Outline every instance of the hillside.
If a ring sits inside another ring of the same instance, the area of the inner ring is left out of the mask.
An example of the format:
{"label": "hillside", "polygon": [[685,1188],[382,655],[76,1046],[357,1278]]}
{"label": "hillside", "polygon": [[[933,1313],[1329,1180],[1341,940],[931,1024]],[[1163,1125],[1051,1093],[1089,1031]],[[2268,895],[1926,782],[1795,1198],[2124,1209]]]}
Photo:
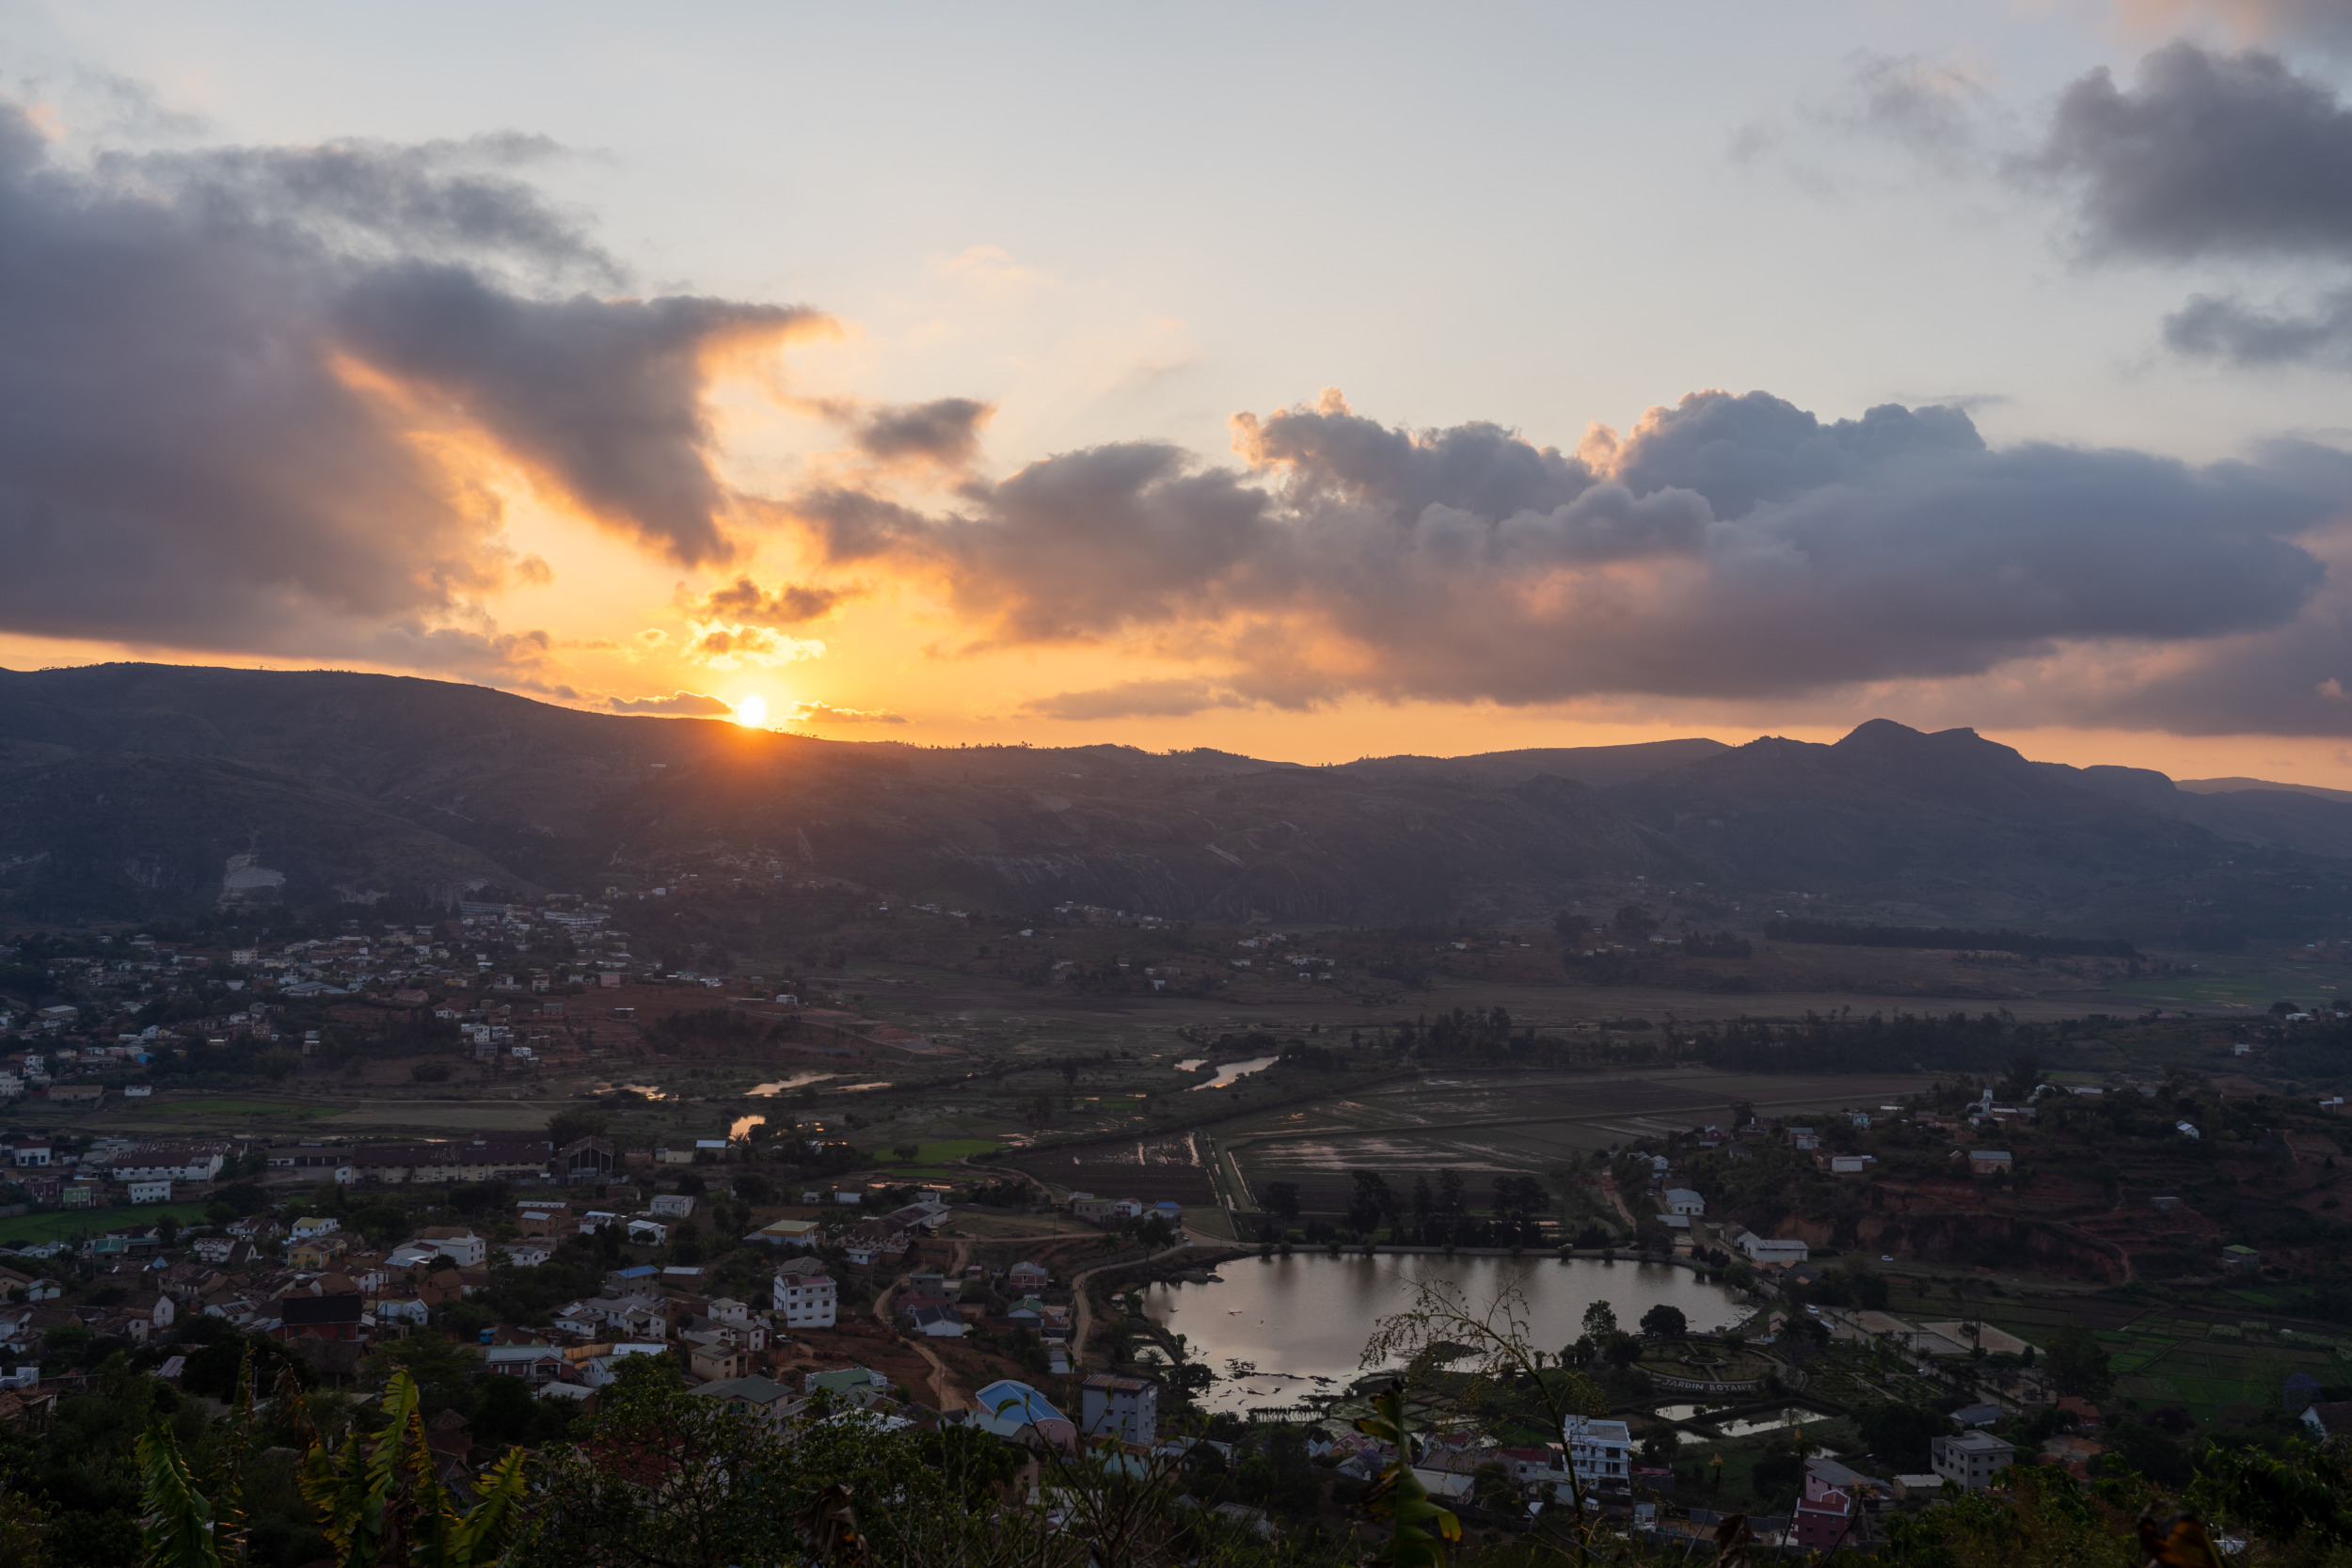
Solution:
{"label": "hillside", "polygon": [[137,918],[247,897],[311,904],[383,896],[441,900],[469,889],[591,890],[661,876],[687,858],[727,853],[903,895],[1027,911],[1072,900],[1184,918],[1382,923],[1531,915],[1699,886],[1714,907],[1808,895],[1847,918],[1989,921],[2169,939],[2187,924],[2289,932],[2351,906],[2352,805],[2279,789],[2196,795],[2152,772],[2037,764],[1963,729],[1927,735],[1879,720],[1829,747],[1770,737],[1734,748],[1705,740],[1298,767],[1207,751],[1162,754],[1124,747],[935,749],[782,736],[715,721],[595,715],[459,684],[371,675],[119,665],[0,675],[0,905],[33,918]]}

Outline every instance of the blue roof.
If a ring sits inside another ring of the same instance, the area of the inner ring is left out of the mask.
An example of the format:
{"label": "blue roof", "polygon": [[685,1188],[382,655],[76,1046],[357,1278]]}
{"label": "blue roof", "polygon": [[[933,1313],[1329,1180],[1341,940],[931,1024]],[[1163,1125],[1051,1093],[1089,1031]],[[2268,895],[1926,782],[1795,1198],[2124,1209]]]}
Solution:
{"label": "blue roof", "polygon": [[994,1430],[1009,1431],[1024,1423],[1036,1424],[1050,1420],[1068,1420],[1038,1389],[1017,1380],[1000,1380],[979,1389],[976,1397],[981,1418]]}
{"label": "blue roof", "polygon": [[614,1272],[617,1278],[636,1278],[651,1276],[662,1272],[654,1265],[639,1265]]}

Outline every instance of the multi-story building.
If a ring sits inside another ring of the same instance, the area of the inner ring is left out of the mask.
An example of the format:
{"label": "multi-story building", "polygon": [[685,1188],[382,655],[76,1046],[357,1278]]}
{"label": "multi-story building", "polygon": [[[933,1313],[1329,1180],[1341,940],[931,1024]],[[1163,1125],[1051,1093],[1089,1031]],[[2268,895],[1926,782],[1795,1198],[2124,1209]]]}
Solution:
{"label": "multi-story building", "polygon": [[1570,1469],[1577,1481],[1587,1487],[1605,1490],[1618,1490],[1629,1488],[1632,1442],[1628,1422],[1570,1416],[1563,1426]]}
{"label": "multi-story building", "polygon": [[1936,1437],[1931,1444],[1931,1465],[1938,1476],[1954,1481],[1969,1491],[1981,1491],[1990,1485],[1993,1477],[2014,1462],[2015,1447],[1985,1431],[1967,1431],[1955,1435]]}
{"label": "multi-story building", "polygon": [[1123,1442],[1148,1448],[1157,1443],[1157,1385],[1145,1380],[1096,1373],[1086,1378],[1082,1390],[1082,1429],[1087,1436],[1113,1436]]}
{"label": "multi-story building", "polygon": [[778,1267],[772,1288],[772,1308],[783,1314],[787,1328],[830,1328],[835,1325],[838,1291],[822,1260],[811,1257],[793,1259]]}

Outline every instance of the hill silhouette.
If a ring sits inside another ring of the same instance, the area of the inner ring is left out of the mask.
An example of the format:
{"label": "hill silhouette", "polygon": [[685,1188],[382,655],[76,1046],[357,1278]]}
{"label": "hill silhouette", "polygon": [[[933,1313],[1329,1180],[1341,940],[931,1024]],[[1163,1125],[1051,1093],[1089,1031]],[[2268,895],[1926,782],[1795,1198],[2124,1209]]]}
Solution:
{"label": "hill silhouette", "polygon": [[1181,918],[1383,923],[1527,915],[1672,889],[1762,916],[1798,894],[1834,901],[1851,918],[1988,924],[2164,941],[2187,924],[2285,931],[2352,906],[2352,804],[2274,787],[2197,794],[2148,771],[2040,764],[1963,728],[1928,734],[1875,720],[1831,746],[1770,737],[1734,748],[1702,739],[1303,767],[1208,751],[1154,753],[1124,746],[933,748],[752,732],[723,721],[590,714],[470,686],[405,677],[121,664],[0,675],[0,908],[35,919],[141,918],[254,896],[307,905],[392,896],[444,900],[469,892],[601,891],[717,849],[906,895],[1024,911],[1068,900]]}

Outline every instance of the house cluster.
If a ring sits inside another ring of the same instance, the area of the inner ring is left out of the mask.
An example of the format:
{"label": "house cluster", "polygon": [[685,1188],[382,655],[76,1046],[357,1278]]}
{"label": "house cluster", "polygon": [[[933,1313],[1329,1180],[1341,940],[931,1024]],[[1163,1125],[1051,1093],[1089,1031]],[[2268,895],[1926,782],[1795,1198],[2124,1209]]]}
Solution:
{"label": "house cluster", "polygon": [[1048,1269],[1025,1259],[997,1272],[974,1264],[956,1276],[938,1271],[915,1272],[891,1298],[892,1312],[912,1331],[931,1338],[960,1338],[973,1327],[1036,1333],[1048,1347],[1066,1347],[1072,1334],[1073,1301],[1069,1291],[1053,1289]]}
{"label": "house cluster", "polygon": [[1151,1202],[1130,1197],[1099,1197],[1089,1192],[1074,1191],[1069,1196],[1068,1209],[1074,1218],[1108,1228],[1118,1228],[1132,1221],[1150,1215],[1156,1215],[1166,1220],[1172,1228],[1181,1233],[1182,1207],[1173,1200],[1164,1199]]}
{"label": "house cluster", "polygon": [[143,1143],[116,1136],[70,1140],[31,1133],[19,1135],[5,1146],[6,1176],[32,1205],[69,1209],[154,1204],[204,1196],[245,1157],[237,1146],[222,1142]]}

